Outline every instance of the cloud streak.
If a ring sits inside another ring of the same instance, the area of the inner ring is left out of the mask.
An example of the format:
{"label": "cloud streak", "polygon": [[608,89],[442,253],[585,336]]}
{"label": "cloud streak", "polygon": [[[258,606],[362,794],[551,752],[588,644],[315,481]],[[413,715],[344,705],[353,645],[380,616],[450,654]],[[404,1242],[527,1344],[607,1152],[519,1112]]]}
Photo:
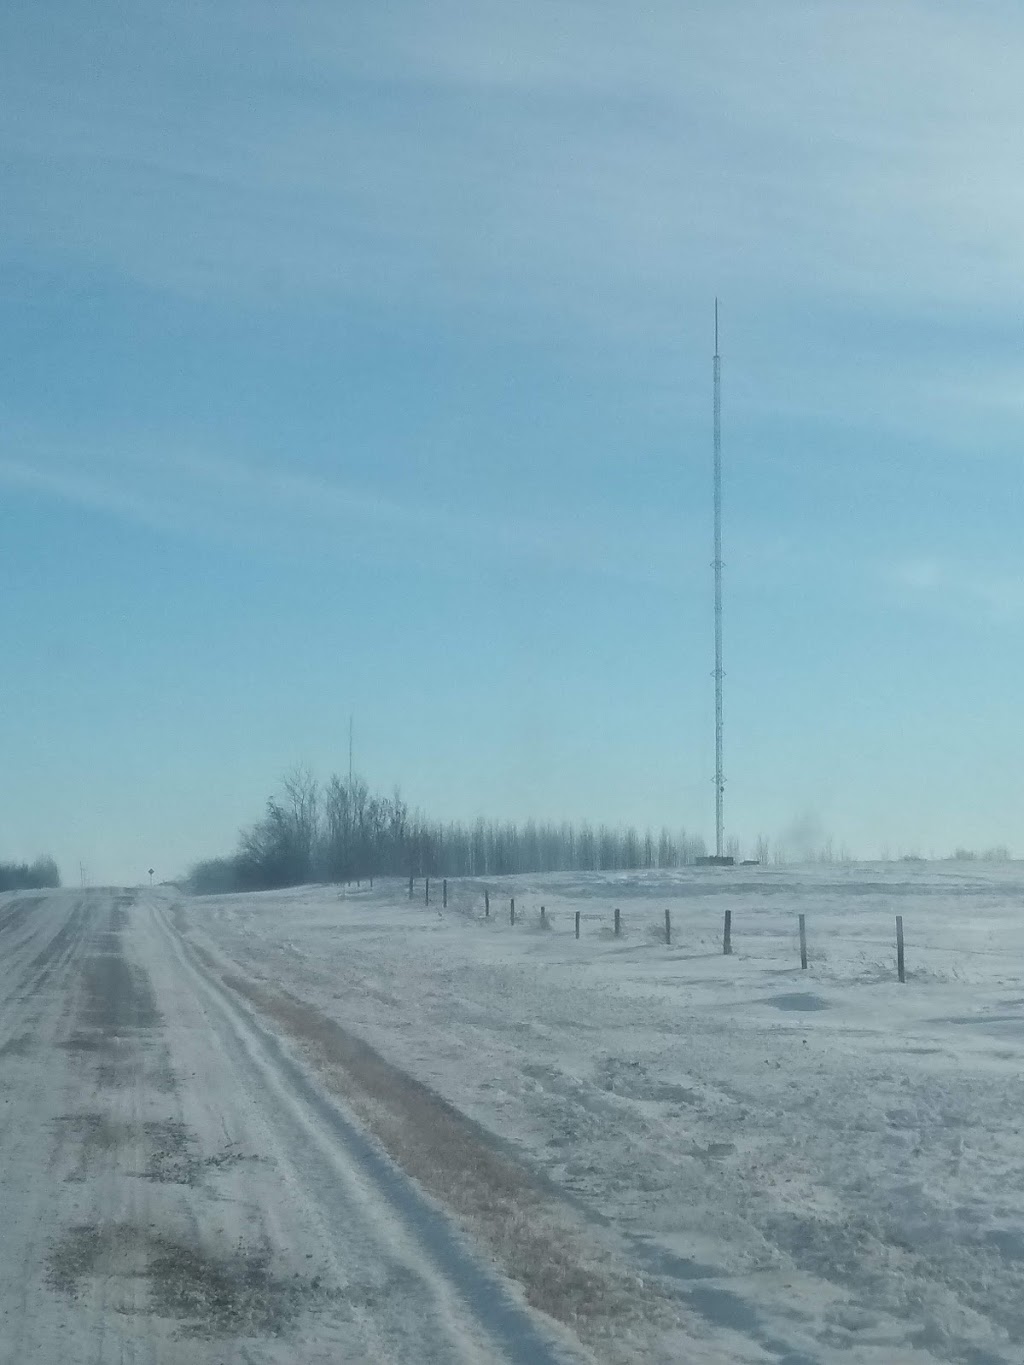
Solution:
{"label": "cloud streak", "polygon": [[[532,569],[545,574],[570,572],[662,591],[675,591],[703,565],[703,555],[686,555],[675,518],[633,534],[601,518],[544,516],[501,518],[419,502],[409,503],[356,489],[315,473],[294,471],[180,449],[142,456],[137,450],[119,455],[110,448],[55,455],[52,447],[26,458],[0,458],[0,484],[53,497],[80,507],[174,535],[199,535],[252,553],[266,550],[379,564],[408,563],[465,574],[468,565],[503,563],[511,569]],[[766,547],[768,558],[777,558],[777,549]]]}
{"label": "cloud streak", "polygon": [[888,570],[887,576],[903,606],[922,607],[958,617],[998,624],[1018,623],[1024,619],[1024,566],[997,566],[956,562],[937,556],[922,556],[898,562]]}
{"label": "cloud streak", "polygon": [[1006,7],[969,12],[928,4],[763,5],[747,1],[713,7],[649,4],[629,13],[610,3],[465,7],[455,4],[344,8],[309,3],[274,15],[267,6],[227,4],[211,13],[150,4],[126,25],[119,47],[81,40],[71,6],[58,17],[59,41],[27,26],[9,36],[2,135],[9,159],[6,224],[28,253],[34,242],[167,289],[245,297],[315,292],[450,305],[453,295],[510,313],[601,315],[606,326],[629,327],[626,301],[650,319],[666,296],[686,303],[713,278],[727,291],[758,299],[816,295],[825,276],[832,294],[899,311],[944,298],[993,309],[1021,277],[1024,136],[1018,60],[1024,20]]}

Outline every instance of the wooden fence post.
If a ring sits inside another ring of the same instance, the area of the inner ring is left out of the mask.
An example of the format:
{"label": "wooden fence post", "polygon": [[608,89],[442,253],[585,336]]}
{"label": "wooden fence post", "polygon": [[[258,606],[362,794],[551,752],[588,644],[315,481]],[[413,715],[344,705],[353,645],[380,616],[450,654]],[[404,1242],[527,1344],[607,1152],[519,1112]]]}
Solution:
{"label": "wooden fence post", "polygon": [[510,898],[510,923],[513,927],[515,924],[515,898]]}
{"label": "wooden fence post", "polygon": [[485,918],[489,918],[489,891],[485,889]]}
{"label": "wooden fence post", "polygon": [[665,939],[667,945],[671,945],[671,919],[670,908],[665,908]]}
{"label": "wooden fence post", "polygon": [[425,904],[429,905],[430,880],[428,876],[425,879]]}
{"label": "wooden fence post", "polygon": [[546,909],[543,904],[540,908],[540,923],[542,928],[546,928]]}
{"label": "wooden fence post", "polygon": [[731,910],[726,910],[724,916],[723,955],[731,955],[732,951],[731,938],[731,928],[732,914]]}
{"label": "wooden fence post", "polygon": [[446,877],[443,881],[443,907],[446,908],[448,900],[447,887],[447,880]]}
{"label": "wooden fence post", "polygon": [[806,970],[808,965],[806,935],[806,916],[802,912],[799,916],[799,929],[800,947],[801,969]]}
{"label": "wooden fence post", "polygon": [[896,922],[897,950],[897,960],[899,981],[904,984],[906,980],[905,965],[903,919],[902,915],[896,915]]}
{"label": "wooden fence post", "polygon": [[581,912],[577,910],[575,913],[575,937],[578,941],[580,937],[580,926]]}
{"label": "wooden fence post", "polygon": [[619,908],[615,908],[614,913],[614,934],[616,937],[620,936],[621,931],[620,910]]}
{"label": "wooden fence post", "polygon": [[413,898],[414,884],[414,878],[410,875],[409,882],[409,899],[412,900]]}

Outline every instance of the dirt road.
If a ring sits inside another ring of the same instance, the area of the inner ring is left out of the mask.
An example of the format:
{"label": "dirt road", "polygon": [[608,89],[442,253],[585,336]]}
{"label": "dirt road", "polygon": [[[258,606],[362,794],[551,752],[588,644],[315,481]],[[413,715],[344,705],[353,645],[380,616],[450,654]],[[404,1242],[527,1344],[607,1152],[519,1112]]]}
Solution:
{"label": "dirt road", "polygon": [[185,938],[170,899],[161,893],[91,890],[0,896],[0,1362],[104,1365],[108,1362],[507,1362],[535,1365],[586,1358],[552,1333],[361,1128],[288,1046],[249,992],[230,988]]}

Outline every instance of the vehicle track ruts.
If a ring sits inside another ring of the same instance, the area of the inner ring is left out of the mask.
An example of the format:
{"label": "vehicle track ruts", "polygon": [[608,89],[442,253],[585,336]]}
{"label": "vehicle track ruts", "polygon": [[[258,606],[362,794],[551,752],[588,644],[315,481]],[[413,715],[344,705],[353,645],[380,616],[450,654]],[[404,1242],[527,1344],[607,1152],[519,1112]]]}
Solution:
{"label": "vehicle track ruts", "polygon": [[4,1234],[0,1251],[0,1362],[60,1361],[62,1365],[284,1365],[344,1361],[377,1365],[550,1365],[592,1358],[523,1305],[517,1291],[486,1265],[448,1221],[375,1146],[248,1008],[204,970],[168,921],[166,898],[93,890],[0,902],[7,952],[0,955],[0,1164],[4,1176]]}

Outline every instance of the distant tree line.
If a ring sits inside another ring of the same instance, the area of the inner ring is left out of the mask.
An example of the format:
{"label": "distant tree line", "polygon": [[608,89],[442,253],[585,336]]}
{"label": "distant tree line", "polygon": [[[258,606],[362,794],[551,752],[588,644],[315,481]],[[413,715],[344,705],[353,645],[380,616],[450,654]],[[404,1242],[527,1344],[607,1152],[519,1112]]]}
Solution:
{"label": "distant tree line", "polygon": [[397,790],[390,796],[372,795],[363,779],[344,780],[335,775],[324,785],[302,769],[287,776],[280,791],[267,801],[265,816],[240,834],[238,850],[231,856],[196,863],[189,875],[189,887],[196,895],[279,888],[314,882],[341,882],[380,876],[482,877],[521,873],[669,868],[690,864],[707,852],[703,839],[665,829],[656,833],[631,827],[528,821],[524,823],[478,820],[471,824],[436,821],[410,811]]}
{"label": "distant tree line", "polygon": [[32,863],[0,863],[0,892],[15,890],[54,888],[60,887],[61,881],[59,870],[54,860],[48,856],[41,856]]}
{"label": "distant tree line", "polygon": [[952,856],[953,860],[964,861],[1004,862],[1011,859],[1010,850],[1004,845],[997,845],[979,852],[963,847],[957,847]]}

